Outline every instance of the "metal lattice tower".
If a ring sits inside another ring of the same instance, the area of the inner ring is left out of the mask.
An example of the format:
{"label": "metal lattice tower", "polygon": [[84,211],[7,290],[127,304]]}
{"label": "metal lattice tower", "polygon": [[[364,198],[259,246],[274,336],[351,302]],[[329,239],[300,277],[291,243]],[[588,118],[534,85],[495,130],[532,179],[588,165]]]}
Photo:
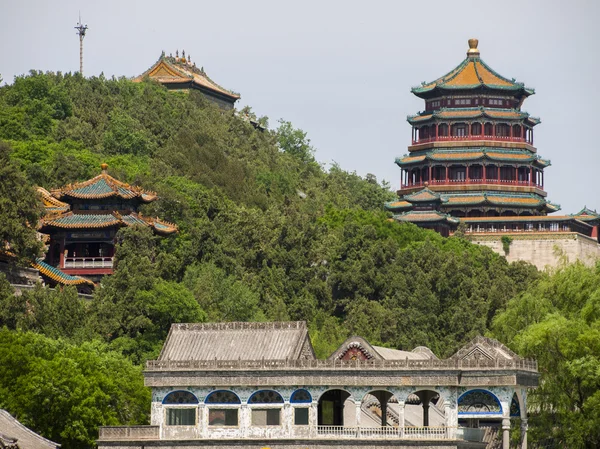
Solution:
{"label": "metal lattice tower", "polygon": [[76,27],[74,27],[77,31],[78,36],[79,34],[80,44],[80,73],[83,77],[83,40],[85,36],[88,26],[81,23],[81,15],[79,15],[79,22],[78,22]]}

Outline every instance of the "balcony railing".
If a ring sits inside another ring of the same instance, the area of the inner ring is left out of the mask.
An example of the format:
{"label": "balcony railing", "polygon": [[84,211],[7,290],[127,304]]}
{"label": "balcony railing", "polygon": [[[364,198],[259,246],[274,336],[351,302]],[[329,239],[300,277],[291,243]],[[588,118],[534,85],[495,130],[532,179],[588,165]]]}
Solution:
{"label": "balcony railing", "polygon": [[113,268],[113,257],[66,257],[64,260],[64,268]]}
{"label": "balcony railing", "polygon": [[434,359],[415,360],[406,358],[402,360],[355,360],[351,361],[337,360],[237,360],[148,360],[146,364],[146,371],[175,371],[198,370],[212,371],[233,370],[252,370],[271,371],[279,369],[306,371],[325,370],[348,371],[401,369],[406,370],[476,370],[493,368],[497,370],[520,370],[537,372],[537,364],[536,360],[520,359],[503,359],[485,360],[481,359],[469,360],[448,359],[444,360]]}
{"label": "balcony railing", "polygon": [[136,440],[159,439],[159,426],[116,426],[112,427],[99,427],[99,440]]}
{"label": "balcony railing", "polygon": [[498,141],[515,142],[533,144],[533,142],[521,137],[500,136],[486,135],[472,135],[468,136],[435,136],[424,138],[416,139],[412,141],[413,145],[423,144],[428,143],[442,141],[440,142],[455,141],[472,141],[491,140]]}
{"label": "balcony railing", "polygon": [[422,181],[406,184],[402,182],[401,187],[402,188],[424,187],[425,183],[429,185],[460,185],[483,184],[491,184],[502,185],[517,186],[534,187],[543,189],[543,185],[528,181],[516,180],[512,180],[484,179],[478,178],[476,179],[434,179],[427,181]]}

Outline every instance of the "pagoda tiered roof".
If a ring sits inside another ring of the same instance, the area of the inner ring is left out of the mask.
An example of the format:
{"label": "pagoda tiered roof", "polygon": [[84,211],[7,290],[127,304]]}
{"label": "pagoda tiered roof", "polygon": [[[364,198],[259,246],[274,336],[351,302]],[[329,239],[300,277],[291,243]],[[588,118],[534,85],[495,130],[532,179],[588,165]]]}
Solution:
{"label": "pagoda tiered roof", "polygon": [[592,223],[596,225],[600,224],[600,214],[596,210],[592,210],[584,206],[585,207],[573,216],[582,221],[592,224]]}
{"label": "pagoda tiered roof", "polygon": [[543,167],[547,167],[551,165],[550,160],[543,159],[531,152],[526,150],[511,150],[499,148],[468,148],[436,149],[427,151],[415,152],[409,155],[396,159],[396,164],[401,166],[419,163],[428,160],[437,162],[460,161],[472,161],[484,159],[501,162],[511,162],[524,163],[533,162],[538,166]]}
{"label": "pagoda tiered roof", "polygon": [[38,187],[37,190],[41,197],[44,207],[46,214],[57,213],[59,214],[70,210],[70,205],[61,201],[54,197],[53,197],[51,193],[42,187]]}
{"label": "pagoda tiered roof", "polygon": [[455,225],[459,223],[459,219],[447,214],[434,210],[427,210],[425,211],[410,211],[406,212],[396,215],[394,215],[394,219],[399,221],[415,223],[439,223],[444,222]]}
{"label": "pagoda tiered roof", "polygon": [[156,218],[142,217],[142,215],[134,212],[124,215],[117,213],[119,212],[91,214],[76,214],[70,211],[57,216],[45,217],[41,220],[40,229],[42,233],[50,228],[77,229],[94,229],[114,227],[139,225],[152,227],[157,232],[163,234],[171,234],[177,232],[177,225]]}
{"label": "pagoda tiered roof", "polygon": [[187,84],[191,83],[202,90],[208,90],[220,96],[224,96],[233,102],[240,99],[240,95],[219,85],[210,78],[205,72],[203,67],[198,69],[191,61],[190,57],[186,58],[184,51],[181,58],[177,52],[176,57],[168,56],[163,52],[155,64],[139,76],[133,79],[134,82],[139,82],[148,77],[157,81],[165,85],[174,85]]}
{"label": "pagoda tiered roof", "polygon": [[411,195],[406,195],[398,201],[386,203],[385,208],[391,211],[398,211],[407,210],[412,208],[412,203],[417,203],[423,201],[427,201],[431,202],[436,201],[433,195],[437,196],[437,201],[441,203],[444,208],[466,206],[482,206],[486,205],[500,207],[504,206],[532,208],[549,212],[555,212],[561,207],[549,202],[539,195],[533,194],[524,194],[482,191],[478,192],[446,194],[440,194],[433,192],[426,188]]}
{"label": "pagoda tiered roof", "polygon": [[106,173],[107,165],[102,163],[102,173],[99,175],[89,180],[77,183],[70,184],[61,188],[52,190],[52,196],[57,199],[65,198],[86,199],[120,198],[125,200],[138,199],[142,202],[147,203],[151,202],[157,199],[156,193],[145,190],[136,186],[132,186],[126,183],[119,181]]}
{"label": "pagoda tiered roof", "polygon": [[41,259],[37,259],[31,266],[36,269],[44,276],[57,283],[57,284],[70,286],[71,285],[88,285],[92,287],[95,286],[93,282],[82,277],[70,275],[65,273],[59,269],[48,264]]}
{"label": "pagoda tiered roof", "polygon": [[411,115],[407,117],[407,121],[411,124],[424,123],[433,119],[451,120],[462,119],[473,119],[482,117],[486,117],[491,119],[516,120],[521,120],[525,119],[528,123],[534,126],[542,122],[538,118],[532,117],[526,112],[513,109],[492,108],[480,106],[481,107],[461,108],[443,108],[433,111],[424,111],[416,115]]}
{"label": "pagoda tiered roof", "polygon": [[445,93],[450,93],[458,91],[471,90],[484,88],[489,91],[497,90],[516,96],[528,96],[535,93],[534,89],[526,87],[523,83],[517,82],[513,79],[509,79],[499,74],[490,67],[480,58],[480,54],[477,48],[478,43],[477,39],[470,39],[469,44],[470,48],[467,54],[467,58],[462,61],[459,65],[443,76],[431,82],[424,82],[419,86],[411,89],[412,93],[422,98],[428,98]]}

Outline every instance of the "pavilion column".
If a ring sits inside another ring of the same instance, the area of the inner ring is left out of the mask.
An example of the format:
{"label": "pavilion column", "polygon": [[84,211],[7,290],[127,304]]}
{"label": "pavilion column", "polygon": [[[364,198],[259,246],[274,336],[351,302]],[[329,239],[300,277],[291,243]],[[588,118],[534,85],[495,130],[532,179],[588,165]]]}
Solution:
{"label": "pavilion column", "polygon": [[63,236],[60,241],[60,247],[59,262],[59,266],[60,268],[64,268],[65,266],[65,239]]}
{"label": "pavilion column", "polygon": [[530,132],[531,136],[531,142],[532,146],[534,143],[533,130],[532,128]]}
{"label": "pavilion column", "polygon": [[527,449],[527,436],[528,424],[527,419],[521,419],[521,449]]}
{"label": "pavilion column", "polygon": [[449,179],[449,166],[446,166],[445,171],[445,183],[448,183]]}
{"label": "pavilion column", "polygon": [[510,449],[510,419],[506,418],[502,420],[502,449]]}
{"label": "pavilion column", "polygon": [[484,138],[484,134],[485,122],[482,122],[481,125],[481,137]]}
{"label": "pavilion column", "polygon": [[513,125],[509,125],[509,136],[512,140],[513,134]]}
{"label": "pavilion column", "polygon": [[518,182],[518,167],[519,166],[515,167],[515,181]]}
{"label": "pavilion column", "polygon": [[[429,175],[428,180],[430,184],[432,180],[432,167],[433,166],[429,165],[428,170]],[[436,126],[436,131],[437,129],[437,124]],[[437,136],[437,131],[436,133],[436,138]]]}
{"label": "pavilion column", "polygon": [[531,166],[530,165],[529,181],[529,185],[531,185],[533,180],[533,167]]}
{"label": "pavilion column", "polygon": [[497,133],[496,135],[497,127],[496,129],[496,125],[494,122],[493,127],[493,129],[492,134],[493,132],[493,137],[496,137]]}
{"label": "pavilion column", "polygon": [[405,402],[403,401],[398,401],[398,426],[399,436],[401,439],[404,435],[405,419]]}
{"label": "pavilion column", "polygon": [[543,171],[540,171],[541,177],[541,186],[543,190],[544,187],[544,175]]}
{"label": "pavilion column", "polygon": [[435,137],[437,141],[438,135],[438,125],[436,122],[435,127]]}
{"label": "pavilion column", "polygon": [[500,175],[501,171],[501,166],[499,165],[497,165],[497,180],[499,184],[501,179]]}
{"label": "pavilion column", "polygon": [[483,166],[483,182],[485,183],[487,180],[487,166],[485,163]]}
{"label": "pavilion column", "polygon": [[466,181],[469,182],[470,178],[470,169],[469,171],[470,166],[468,165],[466,165]]}

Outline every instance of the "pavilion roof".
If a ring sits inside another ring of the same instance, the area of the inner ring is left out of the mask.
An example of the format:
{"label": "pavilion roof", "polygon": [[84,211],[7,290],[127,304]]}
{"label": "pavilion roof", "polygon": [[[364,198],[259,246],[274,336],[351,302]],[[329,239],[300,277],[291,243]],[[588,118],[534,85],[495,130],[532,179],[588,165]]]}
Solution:
{"label": "pavilion roof", "polygon": [[133,199],[138,199],[143,202],[148,203],[157,199],[156,193],[148,191],[136,186],[129,185],[114,178],[107,173],[108,166],[102,163],[102,173],[95,177],[86,181],[70,184],[61,188],[52,190],[52,196],[57,199],[65,198],[90,199],[101,199],[114,197],[128,200]]}
{"label": "pavilion roof", "polygon": [[47,214],[54,213],[60,213],[68,211],[70,209],[70,205],[59,200],[51,195],[52,194],[42,187],[38,187],[37,190],[41,197],[45,210]]}
{"label": "pavilion roof", "polygon": [[405,200],[397,200],[399,201],[387,202],[384,207],[388,210],[393,211],[398,211],[412,208],[412,204],[409,202]]}
{"label": "pavilion roof", "polygon": [[167,56],[163,52],[157,62],[151,67],[139,76],[133,79],[134,82],[139,82],[148,77],[166,85],[174,85],[192,82],[193,84],[226,97],[234,101],[239,99],[240,95],[234,92],[224,88],[209,78],[203,68],[197,68],[195,64],[192,64],[189,57],[185,59],[185,51],[180,59],[179,55],[175,57]]}
{"label": "pavilion roof", "polygon": [[402,198],[410,203],[431,202],[445,202],[443,198],[437,193],[433,191],[426,187],[419,191],[412,194],[406,195]]}
{"label": "pavilion roof", "polygon": [[61,445],[44,438],[25,426],[5,410],[0,409],[0,447],[6,447],[8,448],[15,447],[19,449],[58,449]]}
{"label": "pavilion roof", "polygon": [[483,159],[492,161],[526,163],[533,162],[535,165],[543,168],[551,165],[550,160],[546,160],[527,150],[518,150],[481,147],[483,148],[460,148],[445,150],[447,149],[436,149],[409,155],[396,159],[396,164],[400,166],[415,164],[428,160],[436,162],[461,161],[471,161]]}
{"label": "pavilion roof", "polygon": [[36,269],[44,276],[61,285],[81,285],[85,284],[89,285],[93,287],[94,283],[91,281],[82,277],[70,275],[65,273],[59,269],[48,264],[41,259],[37,259],[35,263],[32,264],[32,267]]}
{"label": "pavilion roof", "polygon": [[471,90],[484,88],[514,95],[527,96],[534,94],[535,90],[525,87],[523,83],[517,82],[513,79],[509,79],[499,74],[490,67],[480,58],[480,54],[477,48],[478,42],[476,39],[470,39],[469,44],[470,48],[465,59],[459,65],[443,76],[431,82],[424,82],[420,86],[410,89],[414,94],[420,97],[431,97],[430,94],[436,91],[446,93],[461,90]]}
{"label": "pavilion roof", "polygon": [[67,212],[57,216],[47,216],[42,219],[39,228],[42,232],[47,232],[49,228],[78,229],[88,229],[93,228],[97,229],[114,227],[139,225],[152,227],[157,232],[163,234],[171,234],[177,232],[178,228],[175,224],[155,218],[145,217],[138,213],[132,212],[123,216],[117,212],[92,214],[75,214],[72,212]]}
{"label": "pavilion roof", "polygon": [[434,111],[425,111],[415,115],[411,115],[407,117],[407,121],[413,125],[427,122],[433,119],[444,120],[454,120],[483,118],[513,120],[521,120],[525,119],[530,125],[535,126],[541,122],[539,118],[532,117],[526,112],[515,109],[510,109],[492,108],[480,106],[479,107],[463,108],[441,108]]}
{"label": "pavilion roof", "polygon": [[408,222],[415,223],[427,223],[446,222],[451,224],[455,224],[460,223],[458,219],[447,214],[433,210],[426,211],[410,211],[399,214],[394,216],[393,218],[398,221]]}
{"label": "pavilion roof", "polygon": [[585,222],[598,221],[600,220],[600,214],[595,211],[590,209],[585,206],[584,207],[584,208],[574,215],[576,218],[580,220]]}
{"label": "pavilion roof", "polygon": [[407,351],[371,345],[367,340],[359,336],[352,336],[343,342],[328,358],[328,360],[342,360],[349,350],[356,349],[361,352],[366,360],[421,360],[438,359],[432,351],[423,346],[418,347],[411,351]]}
{"label": "pavilion roof", "polygon": [[229,323],[195,323],[189,324],[181,323],[172,325],[158,360],[197,361],[278,360],[297,360],[303,358],[315,359],[314,353],[308,334],[308,330],[305,322],[277,322],[253,323],[231,322]]}

